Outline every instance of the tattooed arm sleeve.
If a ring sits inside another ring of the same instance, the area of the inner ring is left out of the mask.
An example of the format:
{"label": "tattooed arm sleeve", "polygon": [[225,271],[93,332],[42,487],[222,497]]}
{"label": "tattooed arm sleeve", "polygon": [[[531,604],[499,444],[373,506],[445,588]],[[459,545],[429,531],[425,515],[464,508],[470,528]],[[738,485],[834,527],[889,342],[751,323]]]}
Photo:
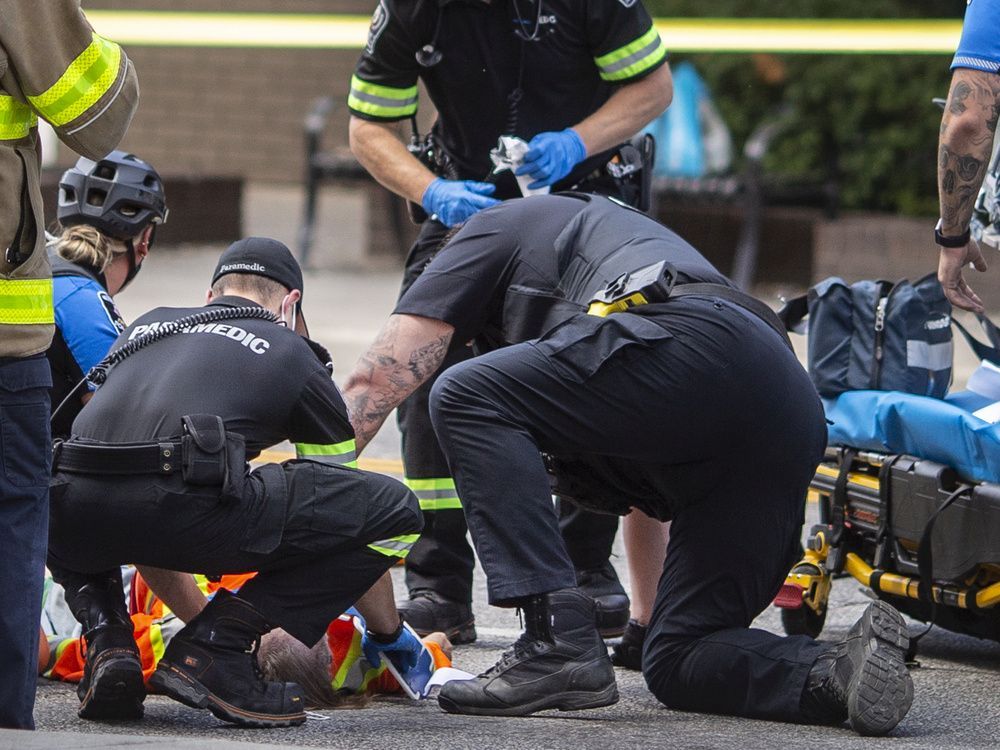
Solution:
{"label": "tattooed arm sleeve", "polygon": [[938,182],[943,235],[960,235],[968,228],[975,200],[983,181],[990,159],[1000,108],[1000,74],[965,68],[955,68],[947,102],[941,125],[938,156]]}
{"label": "tattooed arm sleeve", "polygon": [[454,327],[439,320],[406,314],[392,314],[367,351],[360,359],[345,383],[342,391],[355,432],[357,449],[359,453],[377,432],[388,414],[408,396],[437,371],[446,354],[454,332]]}

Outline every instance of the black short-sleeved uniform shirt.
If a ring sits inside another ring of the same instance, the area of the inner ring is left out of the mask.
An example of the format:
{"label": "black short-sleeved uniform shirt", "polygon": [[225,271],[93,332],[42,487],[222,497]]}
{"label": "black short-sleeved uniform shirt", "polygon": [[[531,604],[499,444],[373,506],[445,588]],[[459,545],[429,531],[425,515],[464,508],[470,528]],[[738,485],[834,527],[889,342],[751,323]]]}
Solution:
{"label": "black short-sleeved uniform shirt", "polygon": [[[493,0],[380,0],[372,20],[367,45],[355,69],[348,103],[352,114],[368,120],[394,122],[414,115],[418,105],[417,78],[423,81],[439,115],[434,130],[464,179],[484,179],[493,166],[488,156],[500,135],[508,134],[508,95],[517,88],[519,69],[523,96],[518,106],[515,134],[526,140],[543,131],[561,130],[579,122],[598,109],[612,95],[615,85],[638,80],[664,64],[667,53],[641,0],[539,0]],[[422,67],[414,57],[418,50],[432,42],[443,58],[433,67]],[[583,176],[595,167],[599,154],[579,166],[569,178]],[[518,28],[529,36],[537,28],[538,41],[523,41],[513,32]]]}
{"label": "black short-sleeved uniform shirt", "polygon": [[[323,456],[353,459],[353,433],[342,398],[329,372],[304,339],[288,329],[265,320],[244,318],[197,325],[148,345],[112,368],[105,384],[99,388],[73,424],[73,437],[110,443],[141,442],[181,434],[181,417],[192,414],[211,414],[221,416],[227,430],[245,437],[248,458],[254,458],[261,450],[287,439],[297,444],[300,456]],[[163,324],[195,313],[223,307],[259,307],[255,302],[227,295],[202,308],[157,308],[141,317],[121,334],[114,348]],[[352,443],[337,452],[332,447]]]}
{"label": "black short-sleeved uniform shirt", "polygon": [[704,282],[732,286],[730,282],[685,240],[648,216],[599,195],[561,194],[512,200],[475,214],[429,264],[397,304],[394,312],[441,320],[455,327],[453,341],[482,343],[482,333],[503,330],[505,304],[512,289],[530,288],[586,306],[595,294],[620,275],[666,259],[677,270],[677,284]]}

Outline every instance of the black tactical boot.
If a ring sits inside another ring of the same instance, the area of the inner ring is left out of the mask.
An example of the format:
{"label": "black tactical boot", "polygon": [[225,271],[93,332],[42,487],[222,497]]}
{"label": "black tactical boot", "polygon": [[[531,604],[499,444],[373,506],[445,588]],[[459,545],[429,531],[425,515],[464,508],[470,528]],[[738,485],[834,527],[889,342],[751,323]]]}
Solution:
{"label": "black tactical boot", "polygon": [[528,598],[522,605],[526,624],[525,632],[494,666],[475,679],[445,683],[439,695],[439,704],[446,712],[478,715],[521,716],[548,709],[577,710],[611,705],[618,701],[618,693],[613,670],[605,646],[594,625],[594,602],[575,587]]}
{"label": "black tactical boot", "polygon": [[639,624],[635,619],[630,619],[627,624],[621,641],[612,648],[611,660],[613,665],[626,668],[631,670],[642,671],[642,656],[644,643],[648,628]]}
{"label": "black tactical boot", "polygon": [[261,636],[271,629],[254,606],[221,588],[206,608],[172,638],[150,681],[150,686],[193,708],[207,708],[220,719],[247,727],[285,727],[301,724],[306,720],[303,690],[295,683],[265,682],[255,654]]}
{"label": "black tactical boot", "polygon": [[67,587],[67,597],[74,615],[82,625],[86,648],[84,675],[76,690],[81,703],[78,714],[83,719],[104,720],[141,718],[144,712],[143,703],[146,695],[139,651],[133,636],[133,627],[125,605],[121,577],[117,575],[87,583],[72,591]]}
{"label": "black tactical boot", "polygon": [[593,569],[576,571],[578,587],[595,601],[597,627],[602,637],[611,638],[622,636],[629,619],[630,601],[611,562],[607,561],[603,566]]}
{"label": "black tactical boot", "polygon": [[905,624],[898,612],[889,604],[877,600],[868,607],[843,640],[834,645],[833,649],[819,658],[810,671],[802,701],[802,707],[808,717],[820,724],[839,724],[846,718],[855,731],[864,736],[882,736],[891,731],[907,713],[913,698],[913,685],[904,661],[909,641]]}
{"label": "black tactical boot", "polygon": [[422,637],[434,632],[444,632],[453,645],[474,643],[477,637],[474,618],[470,604],[465,604],[446,598],[433,590],[418,590],[412,592],[409,601],[397,603],[397,609],[407,623]]}

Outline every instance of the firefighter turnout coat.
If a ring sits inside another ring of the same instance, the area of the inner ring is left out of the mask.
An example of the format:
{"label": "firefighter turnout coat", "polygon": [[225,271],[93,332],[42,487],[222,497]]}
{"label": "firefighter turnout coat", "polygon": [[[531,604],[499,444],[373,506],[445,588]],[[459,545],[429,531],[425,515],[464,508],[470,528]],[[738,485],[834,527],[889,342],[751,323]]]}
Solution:
{"label": "firefighter turnout coat", "polygon": [[51,274],[44,247],[43,219],[40,186],[40,151],[36,128],[39,117],[52,125],[61,141],[78,153],[95,160],[115,148],[126,131],[138,103],[138,86],[135,71],[122,48],[94,32],[80,8],[79,0],[0,0],[0,357],[25,357],[47,350],[53,334],[53,317]]}

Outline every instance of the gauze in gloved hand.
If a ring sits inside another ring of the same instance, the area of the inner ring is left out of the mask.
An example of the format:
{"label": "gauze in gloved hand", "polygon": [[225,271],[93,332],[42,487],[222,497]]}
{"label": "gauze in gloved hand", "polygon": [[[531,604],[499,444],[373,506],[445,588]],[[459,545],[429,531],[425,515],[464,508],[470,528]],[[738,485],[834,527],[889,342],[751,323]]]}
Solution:
{"label": "gauze in gloved hand", "polygon": [[529,174],[535,181],[527,187],[533,189],[548,186],[560,180],[570,173],[574,167],[586,157],[586,148],[580,136],[571,127],[559,132],[542,132],[533,137],[529,143],[529,149],[525,155],[522,165],[516,170],[515,175]]}
{"label": "gauze in gloved hand", "polygon": [[422,205],[429,216],[434,216],[443,224],[449,227],[462,223],[478,211],[501,202],[491,196],[495,189],[495,185],[488,183],[469,180],[460,181],[448,180],[439,177],[429,184],[422,198]]}
{"label": "gauze in gloved hand", "polygon": [[385,636],[375,635],[366,630],[362,639],[362,650],[366,660],[373,666],[378,667],[381,663],[381,653],[386,652],[397,652],[396,664],[402,667],[404,671],[410,669],[416,665],[418,657],[423,649],[423,645],[410,628],[404,627],[402,623],[395,633]]}

